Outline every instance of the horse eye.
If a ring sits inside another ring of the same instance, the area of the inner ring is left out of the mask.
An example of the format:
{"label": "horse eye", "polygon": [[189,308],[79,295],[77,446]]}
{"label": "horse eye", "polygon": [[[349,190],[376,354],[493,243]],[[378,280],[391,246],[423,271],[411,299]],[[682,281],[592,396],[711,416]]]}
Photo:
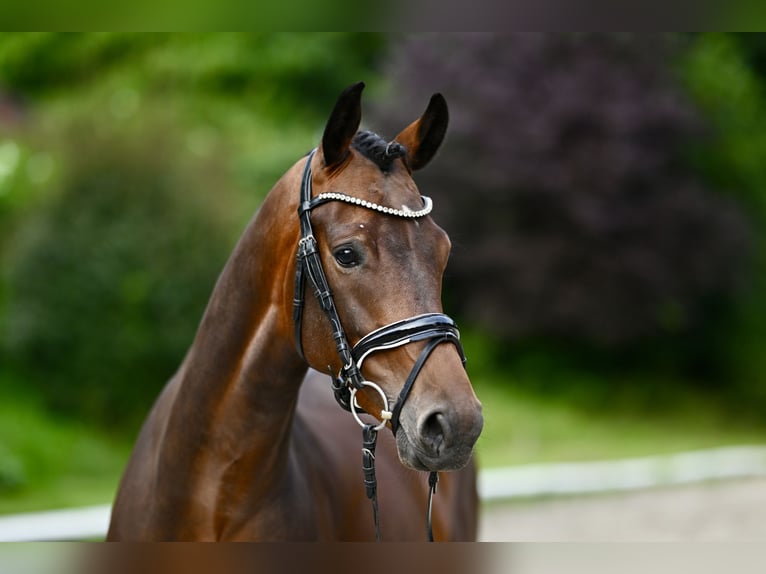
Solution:
{"label": "horse eye", "polygon": [[350,246],[345,246],[338,249],[334,252],[334,256],[339,265],[346,267],[353,267],[359,264],[359,259],[357,254]]}

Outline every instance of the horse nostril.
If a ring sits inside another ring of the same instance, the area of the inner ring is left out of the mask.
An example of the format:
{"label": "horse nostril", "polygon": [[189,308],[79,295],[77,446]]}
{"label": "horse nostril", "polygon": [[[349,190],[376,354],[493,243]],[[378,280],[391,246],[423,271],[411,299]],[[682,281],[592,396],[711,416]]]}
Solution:
{"label": "horse nostril", "polygon": [[445,416],[440,412],[435,412],[426,417],[421,426],[421,439],[424,445],[435,455],[439,455],[445,442],[446,429],[447,421]]}

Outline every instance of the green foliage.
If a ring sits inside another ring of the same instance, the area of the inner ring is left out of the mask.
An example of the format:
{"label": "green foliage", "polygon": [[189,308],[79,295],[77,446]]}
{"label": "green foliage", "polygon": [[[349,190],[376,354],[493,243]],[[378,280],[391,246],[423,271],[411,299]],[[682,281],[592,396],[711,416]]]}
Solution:
{"label": "green foliage", "polygon": [[304,33],[132,34],[128,33],[66,34],[51,33],[11,34],[0,34],[0,84],[9,87],[25,98],[40,99],[67,92],[74,96],[91,87],[121,77],[129,80],[133,87],[143,94],[164,94],[175,99],[183,99],[193,94],[194,98],[235,98],[243,100],[233,105],[245,105],[266,110],[285,119],[297,116],[300,120],[313,119],[328,112],[340,89],[358,79],[368,79],[383,52],[386,40],[382,34],[346,33]]}
{"label": "green foliage", "polygon": [[696,103],[704,110],[711,125],[711,131],[692,152],[696,167],[709,179],[716,182],[721,189],[747,202],[753,215],[762,218],[766,215],[766,169],[763,159],[766,148],[766,112],[763,73],[758,71],[751,60],[757,54],[748,54],[746,36],[723,34],[705,34],[696,39],[681,64],[680,71]]}
{"label": "green foliage", "polygon": [[39,398],[29,389],[19,388],[18,382],[0,376],[0,435],[2,439],[0,446],[0,513],[37,509],[41,510],[70,505],[104,503],[111,499],[129,451],[129,444],[115,439],[94,427],[51,416]]}
{"label": "green foliage", "polygon": [[212,286],[230,247],[225,223],[215,202],[224,198],[208,189],[205,177],[188,168],[185,172],[157,150],[172,148],[169,142],[148,138],[155,146],[98,140],[78,143],[76,157],[67,158],[68,172],[57,195],[40,207],[17,234],[9,258],[10,303],[7,310],[6,343],[17,365],[57,408],[103,422],[122,422],[141,416],[180,361],[193,334]]}
{"label": "green foliage", "polygon": [[701,174],[746,207],[749,216],[755,223],[755,268],[750,281],[739,293],[735,315],[719,326],[718,345],[714,352],[726,366],[726,386],[755,404],[766,404],[766,359],[763,350],[766,345],[766,225],[766,75],[766,47],[763,35],[704,34],[696,37],[680,66],[679,71],[696,103],[705,113],[710,123],[709,134],[690,149],[690,158]]}

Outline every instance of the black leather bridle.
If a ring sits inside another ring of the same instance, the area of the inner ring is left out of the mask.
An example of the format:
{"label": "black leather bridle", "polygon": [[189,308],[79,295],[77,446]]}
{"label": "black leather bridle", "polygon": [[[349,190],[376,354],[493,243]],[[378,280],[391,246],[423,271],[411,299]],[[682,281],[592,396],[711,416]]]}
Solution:
{"label": "black leather bridle", "polygon": [[[300,356],[304,358],[302,340],[302,318],[307,278],[321,308],[329,320],[342,367],[336,377],[331,373],[333,390],[336,400],[343,408],[351,412],[363,427],[363,466],[368,497],[372,500],[377,537],[380,541],[374,462],[374,452],[377,433],[389,419],[394,436],[398,432],[400,413],[420,371],[433,350],[441,343],[451,343],[456,347],[463,363],[466,359],[455,322],[443,313],[430,313],[416,316],[389,324],[367,334],[352,347],[345,333],[320,259],[317,242],[312,229],[310,214],[314,208],[331,201],[342,201],[395,216],[417,218],[425,216],[430,210],[430,200],[424,199],[425,209],[418,212],[405,212],[373,204],[353,197],[335,193],[322,194],[312,198],[312,180],[311,163],[317,149],[308,154],[302,177],[298,213],[302,235],[298,243],[293,311],[296,345]],[[399,347],[416,341],[426,341],[425,345],[413,367],[391,411],[388,410],[388,399],[379,386],[364,379],[361,370],[363,361],[373,353]],[[366,386],[374,387],[381,395],[384,405],[380,415],[382,422],[377,426],[363,423],[356,414],[360,409],[355,400],[355,392]],[[427,516],[427,528],[429,540],[433,540],[431,524],[431,503],[438,479],[436,472],[432,472],[429,478],[430,485]]]}

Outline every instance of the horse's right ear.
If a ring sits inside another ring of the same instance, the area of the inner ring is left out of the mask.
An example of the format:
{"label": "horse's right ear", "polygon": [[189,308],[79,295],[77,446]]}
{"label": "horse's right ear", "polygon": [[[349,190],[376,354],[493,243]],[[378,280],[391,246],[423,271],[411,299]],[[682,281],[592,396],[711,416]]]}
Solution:
{"label": "horse's right ear", "polygon": [[448,109],[446,101],[442,95],[438,93],[432,96],[426,110],[421,117],[403,130],[395,139],[407,148],[407,164],[412,171],[422,168],[429,163],[436,153],[442,142],[446,133],[449,117]]}
{"label": "horse's right ear", "polygon": [[346,158],[349,152],[349,147],[354,136],[358,130],[361,120],[361,94],[365,85],[362,81],[347,88],[340,94],[324,130],[321,147],[326,167],[336,166]]}

